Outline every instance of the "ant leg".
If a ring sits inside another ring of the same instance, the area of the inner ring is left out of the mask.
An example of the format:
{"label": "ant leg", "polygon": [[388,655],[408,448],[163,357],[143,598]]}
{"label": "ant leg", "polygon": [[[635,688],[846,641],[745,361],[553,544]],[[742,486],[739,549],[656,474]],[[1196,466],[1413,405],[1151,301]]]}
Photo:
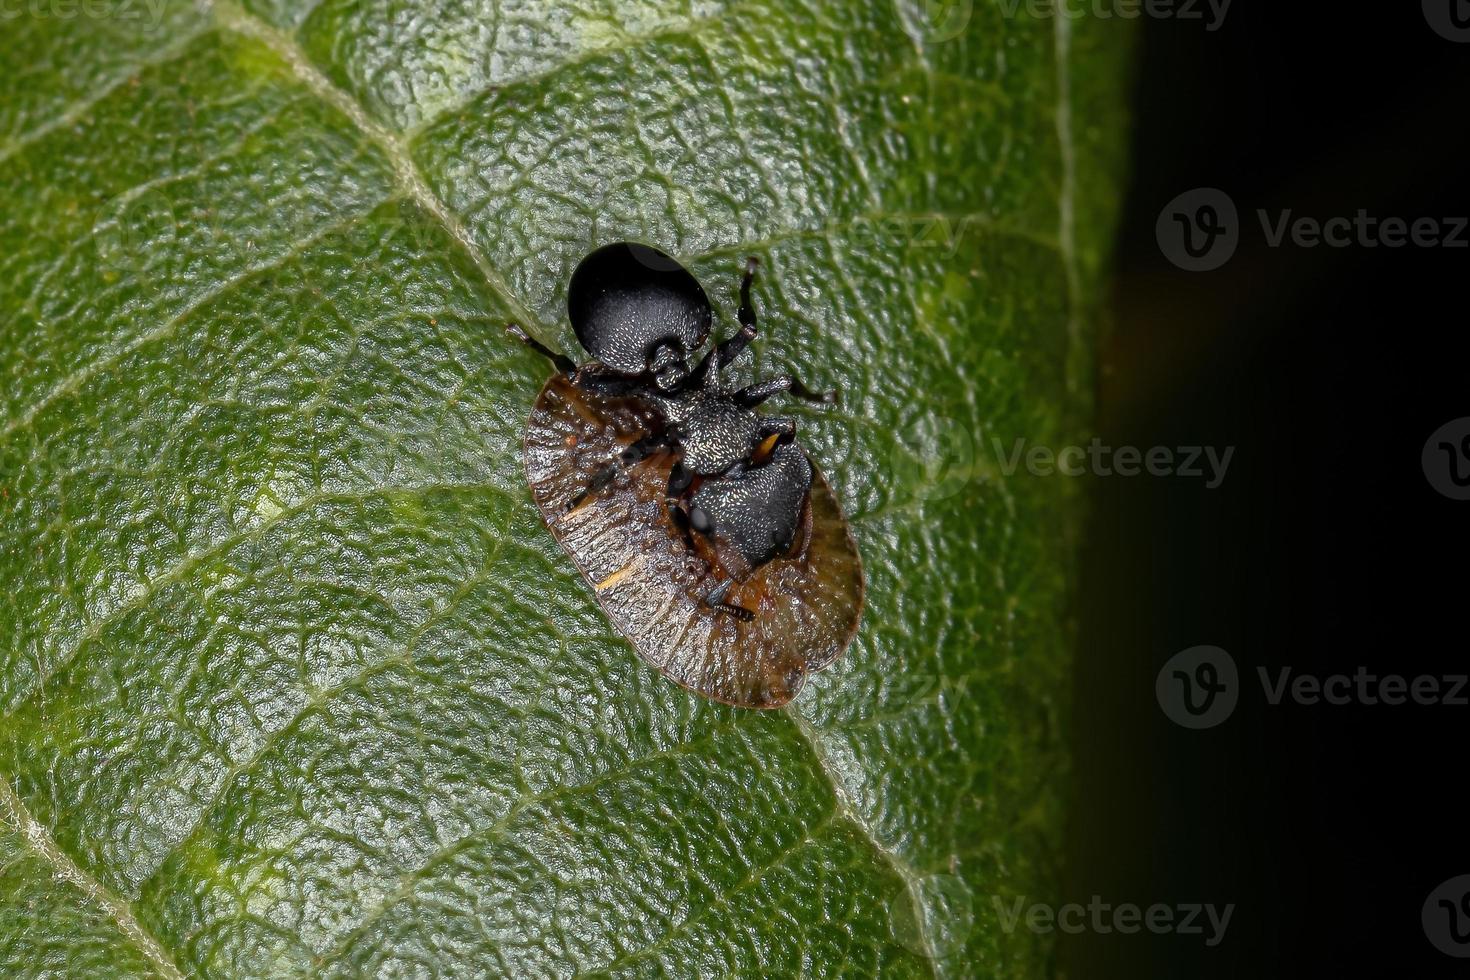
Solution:
{"label": "ant leg", "polygon": [[754,617],[754,613],[745,607],[725,602],[725,598],[734,581],[728,579],[713,589],[704,597],[700,601],[701,606],[717,612],[723,612],[731,615],[741,622],[750,622]]}
{"label": "ant leg", "polygon": [[760,262],[755,256],[747,257],[739,292],[740,302],[737,313],[741,328],[738,332],[721,343],[704,358],[693,374],[703,376],[707,369],[723,370],[756,336],[758,331],[756,314],[751,297],[751,288],[755,271]]}
{"label": "ant leg", "polygon": [[661,434],[644,437],[628,445],[614,461],[603,466],[594,474],[583,489],[568,502],[564,510],[570,511],[581,505],[588,497],[600,491],[610,484],[620,470],[633,465],[667,445],[667,437]]}
{"label": "ant leg", "polygon": [[839,403],[839,393],[835,390],[824,392],[813,392],[791,375],[781,375],[746,387],[736,392],[734,396],[735,400],[744,407],[754,407],[774,395],[785,392],[795,397],[811,402],[830,405]]}
{"label": "ant leg", "polygon": [[554,352],[533,338],[522,328],[518,324],[510,323],[505,328],[507,334],[551,361],[557,370],[564,374],[571,375],[577,371],[577,365],[567,357]]}
{"label": "ant leg", "polygon": [[667,497],[672,500],[680,498],[693,482],[694,474],[685,469],[681,462],[675,462],[671,468],[667,488]]}
{"label": "ant leg", "polygon": [[690,550],[694,551],[694,542],[692,537],[690,520],[682,502],[683,494],[687,491],[693,480],[693,474],[684,469],[681,463],[676,462],[671,469],[665,499],[665,507],[673,524],[683,535]]}
{"label": "ant leg", "polygon": [[791,441],[796,436],[797,424],[793,418],[776,416],[761,418],[762,425],[758,431],[756,440],[751,451],[746,460],[736,464],[726,475],[732,472],[743,472],[747,465],[754,466],[764,466],[777,447]]}
{"label": "ant leg", "polygon": [[763,441],[773,435],[783,439],[793,438],[796,434],[797,424],[794,419],[782,416],[761,417],[760,439]]}
{"label": "ant leg", "polygon": [[676,499],[671,498],[665,501],[667,512],[675,528],[682,536],[685,544],[691,553],[695,551],[695,545],[688,515]]}
{"label": "ant leg", "polygon": [[737,334],[720,344],[718,349],[719,365],[722,370],[754,339],[758,331],[757,317],[751,296],[751,290],[754,274],[760,260],[752,256],[747,258],[745,269],[739,289],[740,304],[736,313],[742,328]]}

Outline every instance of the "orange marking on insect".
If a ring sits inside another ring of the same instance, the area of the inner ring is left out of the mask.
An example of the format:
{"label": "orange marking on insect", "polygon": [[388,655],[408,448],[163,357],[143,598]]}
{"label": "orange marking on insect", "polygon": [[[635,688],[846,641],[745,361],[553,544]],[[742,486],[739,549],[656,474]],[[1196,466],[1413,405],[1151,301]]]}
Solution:
{"label": "orange marking on insect", "polygon": [[626,566],[608,576],[594,586],[596,591],[601,592],[612,588],[643,566],[644,558],[641,556]]}
{"label": "orange marking on insect", "polygon": [[765,439],[752,455],[752,465],[759,465],[763,464],[767,461],[774,450],[777,442],[780,438],[778,434],[772,434]]}
{"label": "orange marking on insect", "polygon": [[595,499],[595,495],[589,494],[573,507],[569,507],[562,513],[558,519],[562,522],[584,514]]}
{"label": "orange marking on insect", "polygon": [[579,398],[564,399],[578,416],[591,425],[599,427],[603,424],[603,420],[596,415],[588,408],[583,399]]}

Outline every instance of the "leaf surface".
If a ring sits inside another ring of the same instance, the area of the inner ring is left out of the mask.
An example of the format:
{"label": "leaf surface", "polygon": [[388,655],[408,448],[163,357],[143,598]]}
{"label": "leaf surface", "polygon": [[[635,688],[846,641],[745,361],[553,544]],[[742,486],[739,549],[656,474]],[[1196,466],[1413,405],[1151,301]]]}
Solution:
{"label": "leaf surface", "polygon": [[[1004,4],[538,3],[253,0],[247,4],[110,6],[113,16],[15,18],[0,57],[0,727],[0,974],[101,976],[744,975],[1037,976],[1051,962],[1048,938],[1001,927],[990,895],[1049,896],[1055,884],[1065,766],[1069,591],[1079,503],[1075,481],[1005,473],[995,448],[1075,442],[1085,424],[1093,315],[1117,185],[1123,45],[1099,23],[1006,16]],[[562,312],[569,270],[592,245],[625,237],[653,242],[689,261],[729,330],[743,256],[762,257],[754,376],[784,371],[845,393],[839,411],[791,410],[851,518],[868,573],[868,608],[855,646],[784,711],[749,713],[701,701],[662,679],[617,638],[532,507],[520,461],[521,427],[548,368],[500,333],[511,318],[569,352],[575,344]]]}

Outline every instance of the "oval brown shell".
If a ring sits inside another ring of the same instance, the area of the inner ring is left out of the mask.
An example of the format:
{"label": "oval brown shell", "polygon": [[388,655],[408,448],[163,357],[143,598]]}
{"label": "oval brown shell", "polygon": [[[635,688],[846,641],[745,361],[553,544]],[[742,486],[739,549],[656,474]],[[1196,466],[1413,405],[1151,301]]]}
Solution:
{"label": "oval brown shell", "polygon": [[853,640],[861,614],[864,586],[860,558],[846,521],[824,477],[816,470],[800,534],[789,556],[766,563],[744,580],[734,582],[725,598],[755,613],[747,623],[702,605],[700,600],[727,577],[720,564],[693,550],[668,515],[664,500],[673,457],[662,451],[626,468],[613,482],[569,511],[568,505],[601,467],[659,424],[657,418],[635,398],[604,396],[558,373],[543,386],[532,411],[525,435],[525,461],[532,494],[551,532],[573,560],[616,629],[646,661],[679,685],[712,699],[742,707],[775,708],[792,700],[809,674],[834,662]]}

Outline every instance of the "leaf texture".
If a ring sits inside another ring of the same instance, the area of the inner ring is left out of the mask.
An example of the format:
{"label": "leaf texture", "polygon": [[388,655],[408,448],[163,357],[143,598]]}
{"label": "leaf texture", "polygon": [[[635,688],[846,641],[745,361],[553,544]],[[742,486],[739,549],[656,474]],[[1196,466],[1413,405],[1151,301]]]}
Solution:
{"label": "leaf texture", "polygon": [[[1047,937],[1001,928],[989,896],[1052,893],[1063,814],[1069,591],[1080,497],[1069,480],[1004,474],[991,447],[1075,441],[1086,421],[1094,316],[1117,187],[1126,42],[1103,23],[1008,16],[1002,4],[436,0],[257,0],[200,7],[156,0],[96,15],[19,17],[0,59],[0,738],[0,974],[7,976],[1034,976],[1050,969]],[[595,243],[645,239],[687,259],[729,330],[743,256],[762,258],[755,374],[785,371],[845,393],[838,411],[791,410],[853,523],[870,585],[864,626],[848,655],[781,712],[744,712],[697,699],[662,679],[618,639],[532,507],[519,457],[522,427],[547,368],[501,335],[510,318],[572,352],[563,306],[569,270]]]}

